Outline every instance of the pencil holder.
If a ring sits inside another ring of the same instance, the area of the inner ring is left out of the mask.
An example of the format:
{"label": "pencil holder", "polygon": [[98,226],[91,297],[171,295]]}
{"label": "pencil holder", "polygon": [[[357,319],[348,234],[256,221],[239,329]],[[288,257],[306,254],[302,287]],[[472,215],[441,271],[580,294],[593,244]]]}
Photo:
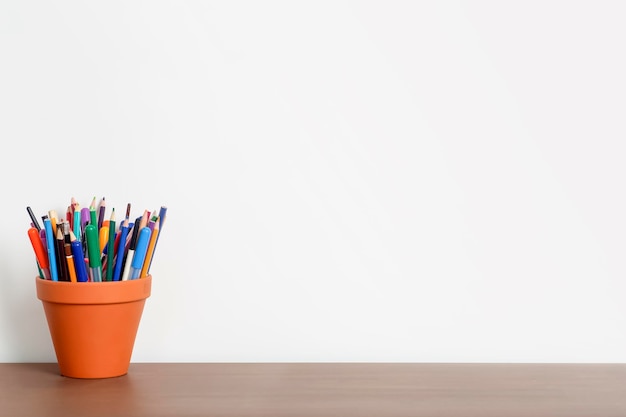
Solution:
{"label": "pencil holder", "polygon": [[103,282],[67,282],[36,279],[37,296],[42,302],[61,375],[76,378],[109,378],[127,374],[138,328],[146,300],[150,296],[152,278],[149,274],[146,278],[125,281]]}

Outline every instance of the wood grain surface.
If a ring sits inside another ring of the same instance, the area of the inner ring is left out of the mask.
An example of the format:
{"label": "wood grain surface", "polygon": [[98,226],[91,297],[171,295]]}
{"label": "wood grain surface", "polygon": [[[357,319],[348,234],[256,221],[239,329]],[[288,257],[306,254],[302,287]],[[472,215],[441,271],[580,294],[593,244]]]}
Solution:
{"label": "wood grain surface", "polygon": [[79,380],[60,376],[56,363],[0,363],[0,417],[41,416],[49,417],[128,416],[174,417],[197,416],[263,416],[272,417],[291,416],[384,417],[388,416],[487,417],[528,416],[545,417],[626,417],[626,364],[476,364],[320,363],[132,363],[128,375],[115,378],[95,380]]}

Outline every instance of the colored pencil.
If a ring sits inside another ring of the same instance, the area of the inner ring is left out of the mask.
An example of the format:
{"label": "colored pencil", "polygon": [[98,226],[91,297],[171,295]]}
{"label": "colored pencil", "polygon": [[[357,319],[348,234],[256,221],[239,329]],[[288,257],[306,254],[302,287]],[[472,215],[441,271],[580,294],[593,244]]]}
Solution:
{"label": "colored pencil", "polygon": [[[160,211],[158,216],[159,228],[159,234],[158,234],[155,242],[155,246],[153,250],[153,253],[156,249],[157,244],[158,246],[158,241],[161,234],[162,229],[166,219],[167,211],[167,207],[165,206],[161,206]],[[150,265],[148,267],[148,274],[150,270]],[[150,260],[150,264],[151,264],[152,260],[151,258]]]}
{"label": "colored pencil", "polygon": [[70,282],[77,282],[76,268],[75,267],[70,243],[64,243],[64,251],[66,259]]}
{"label": "colored pencil", "polygon": [[55,234],[52,236],[56,236],[57,226],[58,221],[57,214],[55,210],[49,210],[48,212],[48,216],[50,220],[52,228],[52,232]]}
{"label": "colored pencil", "polygon": [[90,220],[90,224],[92,224],[96,227],[96,231],[98,229],[97,222],[96,202],[96,197],[94,196],[92,201],[89,207]]}
{"label": "colored pencil", "polygon": [[110,218],[105,220],[106,210],[106,200],[104,196],[97,207],[95,195],[87,207],[82,207],[73,196],[63,216],[59,218],[55,210],[50,210],[42,217],[43,225],[36,218],[30,206],[26,206],[31,222],[29,236],[36,254],[36,263],[40,278],[56,281],[81,282],[90,281],[117,281],[147,277],[150,273],[150,268],[163,227],[167,209],[164,205],[159,210],[145,210],[131,223],[131,203],[126,204],[125,218],[120,223],[116,221],[115,208],[111,208]]}
{"label": "colored pencil", "polygon": [[115,263],[115,268],[113,277],[113,281],[118,281],[120,280],[123,263],[124,259],[125,247],[125,242],[127,238],[129,228],[129,224],[126,218],[122,223],[120,229],[120,242],[117,251]]}
{"label": "colored pencil", "polygon": [[98,217],[98,228],[99,230],[102,226],[104,219],[106,207],[106,204],[105,197],[102,197],[101,201],[100,201]]}
{"label": "colored pencil", "polygon": [[140,229],[139,225],[141,221],[141,217],[139,217],[135,220],[133,228],[128,250],[126,252],[124,263],[124,268],[121,279],[124,281],[130,277],[131,264],[135,251],[138,233]]}
{"label": "colored pencil", "polygon": [[65,258],[64,239],[62,228],[57,226],[56,241],[56,259],[59,271],[59,281],[69,281],[69,272],[67,262]]}
{"label": "colored pencil", "polygon": [[148,270],[150,266],[155,247],[159,232],[159,224],[156,220],[152,229],[152,235],[150,236],[150,240],[146,256],[144,260],[141,272],[141,278],[145,278],[148,274]]}
{"label": "colored pencil", "polygon": [[106,276],[105,277],[106,281],[112,281],[113,279],[115,252],[116,229],[115,210],[113,207],[109,221],[109,236],[107,252]]}

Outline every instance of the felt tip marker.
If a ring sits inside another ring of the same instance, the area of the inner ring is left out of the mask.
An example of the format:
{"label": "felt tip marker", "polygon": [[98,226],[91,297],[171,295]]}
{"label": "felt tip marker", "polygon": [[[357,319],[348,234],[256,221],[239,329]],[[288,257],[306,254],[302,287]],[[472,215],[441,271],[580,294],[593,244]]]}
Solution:
{"label": "felt tip marker", "polygon": [[58,276],[56,260],[55,245],[55,240],[54,235],[52,229],[52,224],[48,216],[43,216],[42,220],[43,220],[46,237],[46,242],[51,278],[52,281],[58,281]]}
{"label": "felt tip marker", "polygon": [[85,228],[85,235],[87,243],[89,263],[92,281],[95,282],[102,282],[101,259],[101,255],[99,245],[99,239],[97,225],[90,223]]}
{"label": "felt tip marker", "polygon": [[71,242],[71,248],[74,261],[74,265],[76,272],[76,277],[78,282],[88,282],[89,279],[86,265],[84,261],[84,253],[82,249],[82,244],[79,240],[75,240]]}
{"label": "felt tip marker", "polygon": [[132,260],[130,273],[131,279],[135,279],[140,278],[140,276],[151,235],[151,231],[149,227],[145,226],[140,230],[137,240],[137,244]]}
{"label": "felt tip marker", "polygon": [[35,227],[31,227],[28,231],[28,236],[30,240],[36,255],[38,265],[42,273],[41,277],[47,280],[51,280],[49,269],[49,263],[48,258],[47,251],[40,237],[39,231]]}

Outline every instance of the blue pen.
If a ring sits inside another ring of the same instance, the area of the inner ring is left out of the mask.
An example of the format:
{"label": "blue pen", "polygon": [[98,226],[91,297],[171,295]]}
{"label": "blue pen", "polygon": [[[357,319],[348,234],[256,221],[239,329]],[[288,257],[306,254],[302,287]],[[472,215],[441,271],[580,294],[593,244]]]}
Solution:
{"label": "blue pen", "polygon": [[149,227],[145,226],[139,232],[137,239],[137,244],[133,256],[131,264],[130,275],[130,279],[136,279],[140,277],[141,270],[144,262],[151,234],[151,231]]}
{"label": "blue pen", "polygon": [[79,240],[75,240],[71,242],[71,248],[73,257],[75,261],[74,264],[76,272],[77,280],[79,282],[88,282],[88,274],[85,262],[84,261],[84,253],[82,249],[82,244]]}
{"label": "blue pen", "polygon": [[46,244],[48,253],[50,270],[52,281],[58,281],[58,275],[56,259],[55,248],[55,240],[53,236],[52,227],[51,221],[48,216],[43,216],[43,220],[46,236]]}
{"label": "blue pen", "polygon": [[124,257],[126,242],[128,234],[129,226],[125,220],[120,229],[120,236],[117,256],[115,260],[115,267],[114,272],[113,281],[119,281]]}

